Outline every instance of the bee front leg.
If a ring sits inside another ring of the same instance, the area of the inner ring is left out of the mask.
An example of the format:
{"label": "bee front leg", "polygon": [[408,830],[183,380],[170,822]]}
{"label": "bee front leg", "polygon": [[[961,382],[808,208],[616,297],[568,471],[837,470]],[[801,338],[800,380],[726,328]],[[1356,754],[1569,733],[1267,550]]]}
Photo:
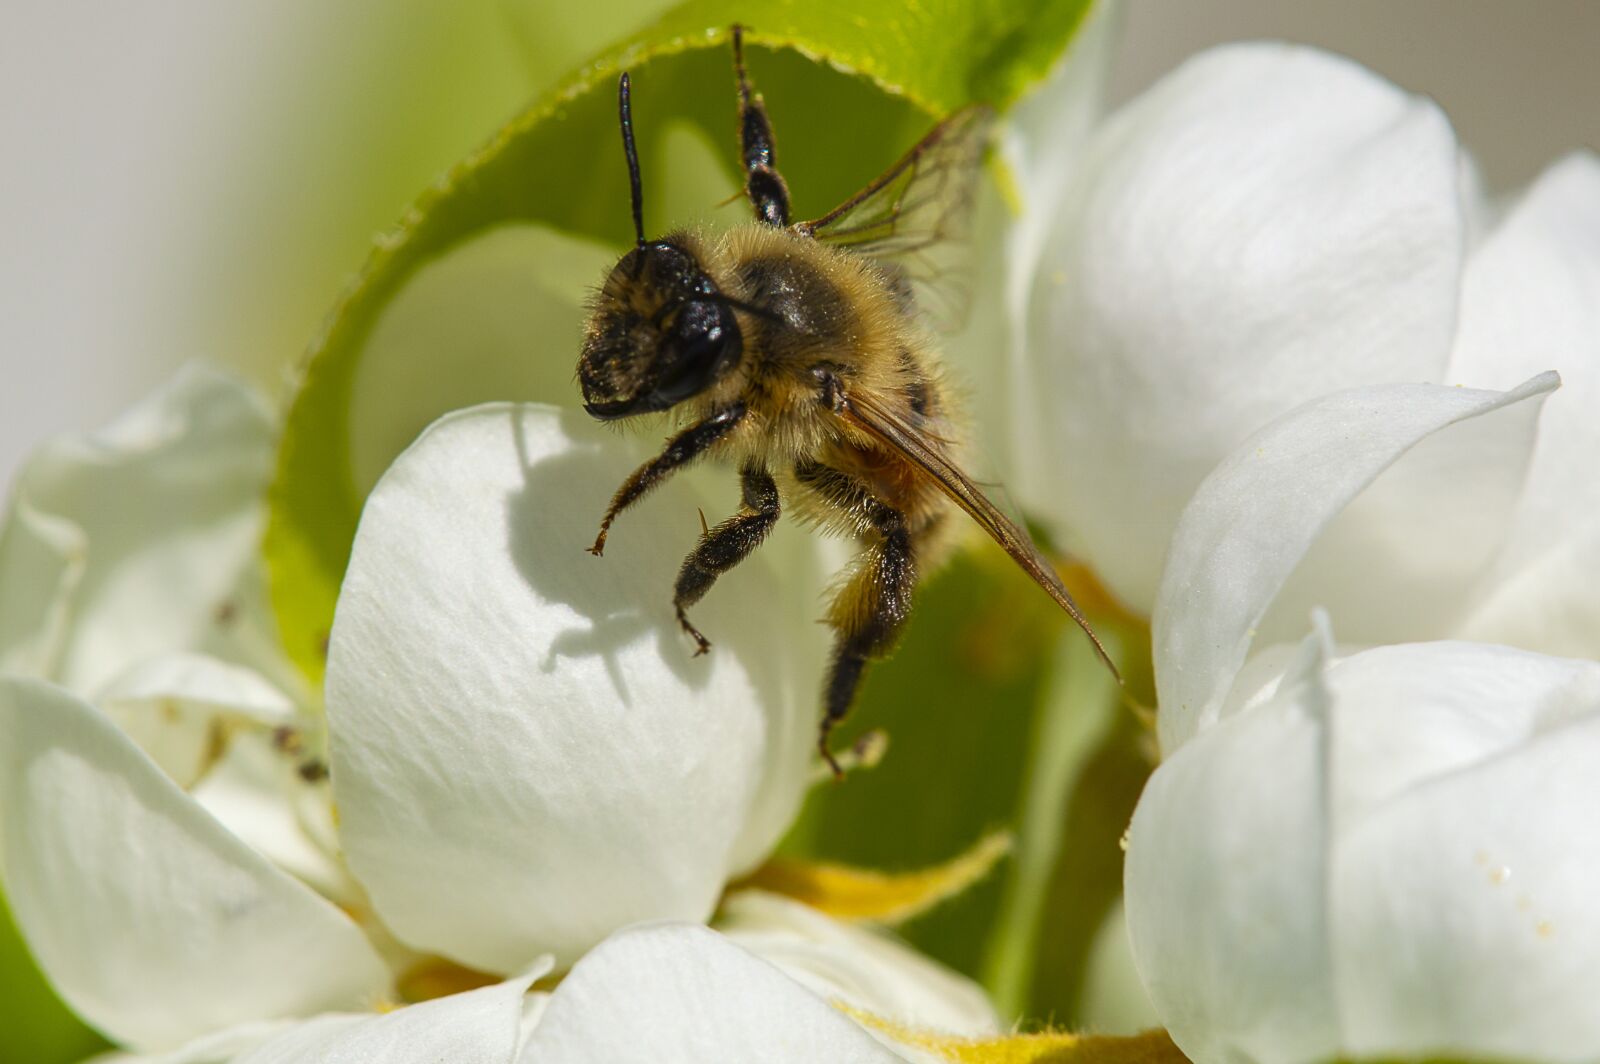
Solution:
{"label": "bee front leg", "polygon": [[597,556],[602,555],[610,527],[619,514],[639,500],[673,473],[702,455],[713,445],[725,438],[740,422],[746,414],[746,404],[736,403],[687,428],[671,439],[660,454],[634,471],[616,491],[602,520],[598,534],[589,552]]}
{"label": "bee front leg", "polygon": [[753,92],[745,70],[743,51],[743,27],[736,25],[732,27],[732,42],[740,105],[741,158],[746,171],[746,193],[754,207],[757,221],[784,228],[789,222],[789,195],[786,184],[776,168],[773,132],[760,95]]}
{"label": "bee front leg", "polygon": [[711,644],[688,619],[686,610],[702,598],[720,575],[744,560],[765,539],[779,517],[781,504],[776,483],[765,468],[748,464],[741,472],[742,506],[736,514],[703,534],[696,548],[684,561],[675,586],[674,605],[679,623],[697,644],[696,657],[709,651]]}

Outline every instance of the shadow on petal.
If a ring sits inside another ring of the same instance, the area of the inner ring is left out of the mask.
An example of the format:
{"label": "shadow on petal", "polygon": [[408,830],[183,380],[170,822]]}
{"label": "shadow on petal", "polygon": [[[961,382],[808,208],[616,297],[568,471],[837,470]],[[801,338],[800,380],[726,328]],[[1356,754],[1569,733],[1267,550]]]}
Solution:
{"label": "shadow on petal", "polygon": [[[670,601],[670,584],[644,587],[616,576],[617,565],[587,553],[593,539],[586,524],[565,518],[551,521],[551,510],[563,508],[593,514],[596,528],[612,490],[628,473],[619,458],[637,453],[637,448],[620,442],[616,448],[580,447],[542,457],[531,456],[519,420],[510,421],[525,479],[521,488],[506,498],[506,517],[513,564],[526,582],[543,600],[561,603],[589,620],[588,627],[571,627],[552,638],[543,661],[544,672],[552,672],[563,658],[601,657],[618,699],[626,706],[633,702],[617,652],[653,629],[661,659],[679,680],[693,689],[703,688],[710,674],[704,663],[696,663],[665,605]],[[563,411],[560,416],[563,429],[580,439],[585,428],[571,425],[580,415]],[[625,516],[648,535],[657,531],[636,511]],[[628,536],[619,533],[625,551]],[[585,486],[575,497],[573,485]],[[685,540],[685,554],[694,540]]]}

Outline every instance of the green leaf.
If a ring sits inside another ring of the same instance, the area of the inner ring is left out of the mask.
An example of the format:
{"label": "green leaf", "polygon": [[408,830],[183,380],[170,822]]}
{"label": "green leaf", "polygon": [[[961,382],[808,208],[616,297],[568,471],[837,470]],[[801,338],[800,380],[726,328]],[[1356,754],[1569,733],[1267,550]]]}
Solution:
{"label": "green leaf", "polygon": [[1148,629],[1141,622],[1081,595],[1097,631],[1125,673],[1127,688],[1117,688],[1078,629],[997,549],[985,542],[959,555],[921,588],[906,636],[893,658],[872,668],[838,747],[868,729],[885,729],[890,741],[881,765],[814,790],[782,849],[787,855],[892,869],[915,869],[946,859],[989,831],[1009,828],[1016,838],[1012,859],[981,884],[900,930],[917,948],[984,982],[1004,1020],[1039,1019],[1077,1030],[1090,1015],[1090,990],[1085,981],[1100,928],[1121,897],[1123,833],[1150,768],[1149,731],[1122,698],[1151,700]]}
{"label": "green leaf", "polygon": [[[1075,786],[1122,717],[1117,686],[1107,671],[1096,667],[1092,647],[1074,630],[1060,636],[1060,673],[1035,712],[1023,763],[1015,865],[1004,893],[985,960],[985,983],[1001,1015],[1022,1015],[1027,1008],[1039,959],[1040,934],[1056,873],[1062,861],[1081,862],[1082,839],[1066,837]],[[1100,637],[1115,660],[1126,657],[1117,634],[1108,631]]]}
{"label": "green leaf", "polygon": [[[1083,19],[1089,0],[942,0],[914,5],[856,0],[691,1],[573,72],[427,191],[374,251],[311,347],[288,419],[271,496],[266,550],[276,611],[290,655],[313,677],[320,677],[324,642],[362,501],[374,475],[434,414],[486,398],[571,401],[581,296],[629,234],[626,188],[616,129],[614,87],[620,70],[631,69],[650,232],[716,217],[713,206],[740,188],[733,173],[735,106],[726,31],[735,20],[747,25],[748,67],[767,101],[797,217],[820,214],[871,180],[940,116],[976,100],[1003,108],[1047,72]],[[377,343],[407,333],[393,323],[396,313],[416,299],[430,271],[459,264],[462,255],[500,287],[505,301],[475,314],[457,304],[433,317],[438,335],[430,346]],[[518,276],[538,308],[519,308]],[[559,257],[565,264],[538,279],[539,264]],[[379,381],[403,394],[394,405]],[[449,326],[472,335],[458,342]],[[745,217],[736,206],[722,220]]]}
{"label": "green leaf", "polygon": [[[922,868],[946,861],[995,829],[1015,828],[1019,796],[1019,768],[1026,760],[1034,707],[1042,701],[1051,681],[1051,651],[1062,628],[1059,611],[997,548],[986,546],[961,553],[920,588],[905,637],[893,656],[869,669],[860,697],[834,745],[842,750],[866,729],[884,729],[890,742],[880,765],[815,787],[781,852],[895,871]],[[899,930],[922,951],[970,975],[979,973],[1003,889],[1021,853],[973,888]]]}
{"label": "green leaf", "polygon": [[108,1047],[108,1043],[82,1023],[57,997],[35,965],[12,919],[4,898],[0,894],[0,1001],[4,1001],[5,1022],[0,1025],[0,1060],[29,1062],[33,1064],[55,1064],[81,1060]]}

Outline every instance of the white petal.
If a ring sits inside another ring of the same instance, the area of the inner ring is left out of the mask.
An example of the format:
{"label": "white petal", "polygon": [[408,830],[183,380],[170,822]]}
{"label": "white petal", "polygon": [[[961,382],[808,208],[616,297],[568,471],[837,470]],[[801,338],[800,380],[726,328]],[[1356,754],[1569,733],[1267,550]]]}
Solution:
{"label": "white petal", "polygon": [[1592,1004],[1600,988],[1600,963],[1592,946],[1600,931],[1592,899],[1600,852],[1587,825],[1600,792],[1592,766],[1600,749],[1600,663],[1552,658],[1503,647],[1435,643],[1376,648],[1330,664],[1300,661],[1272,697],[1241,710],[1184,745],[1156,771],[1134,817],[1126,880],[1129,921],[1141,973],[1175,1039],[1195,1059],[1309,1060],[1454,1055],[1518,1059],[1589,1060],[1600,1051],[1600,1023]]}
{"label": "white petal", "polygon": [[1138,974],[1128,931],[1124,901],[1119,898],[1106,915],[1095,935],[1084,968],[1084,994],[1080,1015],[1083,1029],[1105,1035],[1132,1035],[1161,1026],[1161,1020]]}
{"label": "white petal", "polygon": [[[350,461],[356,498],[364,497],[390,463],[433,420],[448,411],[506,397],[576,406],[578,392],[573,377],[584,321],[583,295],[617,259],[617,250],[535,225],[505,225],[455,247],[406,283],[385,308],[360,356],[351,386]],[[448,352],[449,373],[437,372],[443,352]]]}
{"label": "white petal", "polygon": [[310,782],[300,775],[300,762],[278,749],[271,735],[254,732],[235,736],[220,760],[190,792],[194,800],[235,836],[279,867],[342,907],[352,910],[365,905],[365,896],[344,867],[337,842],[330,791],[325,782]]}
{"label": "white petal", "polygon": [[369,1064],[513,1064],[520,1044],[524,995],[534,976],[526,974],[502,983],[425,1002],[377,1016],[323,1016],[288,1031],[238,1059],[238,1064]]}
{"label": "white petal", "polygon": [[1330,817],[1336,838],[1331,883],[1331,931],[1344,1036],[1340,1050],[1355,1056],[1418,1056],[1446,1049],[1467,1055],[1549,1060],[1591,1060],[1600,1049],[1600,1021],[1592,1004],[1600,990],[1600,962],[1592,947],[1600,928],[1592,902],[1600,851],[1587,824],[1600,791],[1593,768],[1600,745],[1600,664],[1464,642],[1376,648],[1339,662],[1326,672],[1334,698]]}
{"label": "white petal", "polygon": [[176,1047],[199,1034],[249,1020],[301,1015],[332,1007],[355,1006],[387,984],[387,972],[356,926],[338,910],[272,867],[205,814],[99,713],[59,689],[32,680],[6,680],[0,684],[0,836],[5,887],[19,926],[40,966],[66,1001],[98,1029],[137,1049]]}
{"label": "white petal", "polygon": [[607,940],[578,963],[554,993],[521,1059],[524,1064],[629,1064],[701,1064],[714,1061],[781,1061],[785,1064],[886,1064],[900,1059],[843,1014],[775,968],[709,930],[697,926],[661,925],[626,930]]}
{"label": "white petal", "polygon": [[1497,570],[1488,582],[1488,588],[1459,627],[1462,638],[1513,645],[1558,655],[1598,657],[1596,638],[1600,631],[1600,595],[1592,594],[1592,575],[1600,572],[1600,516],[1584,525],[1570,532],[1562,543],[1540,552],[1534,559]]}
{"label": "white petal", "polygon": [[[1451,426],[1550,392],[1559,383],[1554,374],[1543,374],[1505,394],[1428,385],[1383,385],[1337,393],[1309,403],[1262,430],[1236,450],[1200,485],[1174,533],[1152,621],[1161,744],[1168,753],[1213,721],[1247,655],[1258,623],[1308,550],[1337,515],[1377,477],[1426,437]],[[1380,496],[1376,514],[1356,513],[1337,546],[1347,563],[1306,570],[1331,574],[1346,582],[1345,594],[1364,590],[1401,617],[1414,608],[1420,625],[1439,616],[1427,594],[1466,578],[1448,562],[1461,544],[1450,542],[1451,528],[1396,522],[1388,511],[1415,499],[1418,522],[1431,519],[1425,508],[1464,493],[1470,514],[1482,502],[1469,492],[1486,469],[1517,470],[1526,459],[1537,403],[1526,403],[1487,423],[1484,432],[1441,436],[1424,456],[1423,472],[1459,461],[1465,468],[1432,489],[1391,490]],[[1435,534],[1421,541],[1441,559],[1437,573],[1404,567],[1420,555],[1412,538],[1425,529]],[[1403,593],[1387,576],[1396,572],[1419,585]],[[1396,489],[1418,483],[1401,467]],[[1472,543],[1471,529],[1454,529],[1456,541]],[[1367,564],[1367,572],[1348,562],[1351,557]],[[1503,475],[1490,481],[1503,487],[1510,481]]]}
{"label": "white petal", "polygon": [[94,1057],[84,1064],[230,1064],[237,1057],[258,1047],[273,1038],[304,1023],[318,1023],[318,1018],[310,1021],[287,1020],[251,1021],[204,1035],[174,1050],[147,1054],[111,1052]]}
{"label": "white petal", "polygon": [[0,535],[0,585],[6,592],[0,603],[0,670],[8,674],[44,677],[55,675],[68,640],[71,618],[71,599],[86,567],[87,551],[83,531],[67,519],[40,512],[24,498],[16,498]]}
{"label": "white petal", "polygon": [[[1479,387],[1502,387],[1536,369],[1554,368],[1563,375],[1563,389],[1545,405],[1526,491],[1518,509],[1513,535],[1495,575],[1495,582],[1510,580],[1522,569],[1540,565],[1546,552],[1570,549],[1566,542],[1600,511],[1600,477],[1595,476],[1594,459],[1600,452],[1600,156],[1582,152],[1553,165],[1534,184],[1470,260],[1464,279],[1461,329],[1450,372],[1453,380]],[[1541,605],[1556,613],[1594,602],[1582,578],[1541,586]],[[1600,626],[1591,623],[1573,632],[1587,657],[1600,654]],[[1528,643],[1534,649],[1563,652],[1560,647]]]}
{"label": "white petal", "polygon": [[885,931],[839,922],[801,903],[759,890],[742,890],[728,895],[713,925],[731,941],[767,961],[821,997],[843,1002],[906,1026],[972,1037],[991,1036],[999,1032],[998,1018],[980,986],[916,951]]}
{"label": "white petal", "polygon": [[1331,816],[1342,833],[1412,789],[1507,753],[1584,712],[1600,707],[1600,665],[1527,653],[1511,648],[1455,641],[1372,648],[1335,663],[1326,674],[1338,705],[1332,757],[1336,771],[1330,792]]}
{"label": "white petal", "polygon": [[357,901],[359,892],[336,856],[330,796],[325,785],[305,779],[299,771],[314,754],[279,749],[275,728],[297,724],[296,707],[283,692],[250,669],[189,652],[157,656],[131,668],[109,684],[98,700],[103,711],[204,808],[236,836],[294,876],[341,903]]}
{"label": "white petal", "polygon": [[1150,609],[1169,536],[1188,497],[1211,468],[1255,429],[1308,399],[1347,387],[1380,382],[1438,380],[1451,345],[1465,235],[1458,196],[1459,162],[1454,138],[1440,110],[1341,58],[1285,44],[1242,44],[1214,49],[1191,60],[1099,129],[1067,193],[1034,282],[1030,343],[1034,372],[1025,377],[1038,436],[1018,445],[1038,463],[1025,500],[1057,521],[1119,596],[1139,610]]}
{"label": "white petal", "polygon": [[[239,586],[251,580],[261,524],[261,500],[272,461],[274,429],[264,403],[240,381],[200,367],[188,367],[158,392],[103,430],[85,437],[65,437],[45,445],[30,461],[18,480],[16,522],[48,518],[56,557],[19,595],[9,592],[0,605],[0,632],[12,638],[35,629],[62,609],[61,592],[69,592],[65,629],[53,654],[40,656],[38,646],[0,645],[0,659],[14,672],[32,657],[33,673],[89,694],[137,660],[167,651],[201,648],[230,658]],[[27,564],[9,556],[13,550],[40,552],[42,539],[36,524],[32,536],[5,535],[0,572],[11,573]],[[46,580],[46,572],[79,566],[82,572]]]}
{"label": "white petal", "polygon": [[[628,445],[580,414],[533,406],[490,405],[444,417],[395,463],[367,502],[338,604],[327,678],[334,784],[349,861],[385,921],[403,940],[483,969],[510,971],[547,949],[569,962],[619,926],[646,918],[706,919],[729,875],[773,845],[802,798],[814,731],[814,667],[806,650],[818,626],[799,621],[816,603],[802,567],[781,585],[759,555],[726,576],[693,614],[716,648],[697,660],[675,621],[669,599],[677,568],[699,533],[698,496],[676,481],[619,519],[603,559],[585,554],[612,490],[648,451]],[[709,515],[731,508],[731,500],[703,506]]]}
{"label": "white petal", "polygon": [[[1473,1057],[1584,1062],[1600,1057],[1600,913],[1595,904],[1595,883],[1600,880],[1600,835],[1593,830],[1593,813],[1600,800],[1600,688],[1593,663],[1582,663],[1589,670],[1587,717],[1547,728],[1514,750],[1421,783],[1341,834],[1333,890],[1340,1000],[1348,1034],[1345,1048],[1354,1056],[1421,1056],[1444,1049]],[[1495,707],[1478,704],[1472,710],[1484,715]]]}
{"label": "white petal", "polygon": [[[1508,534],[1511,516],[1523,490],[1543,408],[1541,398],[1490,417],[1474,417],[1417,442],[1344,506],[1322,529],[1257,626],[1261,640],[1297,639],[1311,610],[1321,606],[1338,619],[1340,636],[1352,644],[1364,645],[1443,638],[1453,635],[1475,596],[1475,582],[1489,569]],[[1336,457],[1346,448],[1335,443],[1324,453]]]}
{"label": "white petal", "polygon": [[1033,88],[1008,112],[997,138],[997,149],[1009,172],[1010,186],[1003,195],[996,182],[981,181],[973,216],[977,257],[967,326],[944,341],[944,361],[970,394],[962,396],[977,430],[968,462],[976,462],[975,474],[988,477],[987,465],[996,465],[1007,488],[1022,490],[1021,475],[1032,467],[1010,453],[1014,445],[1039,440],[1039,431],[1028,421],[1039,412],[1032,400],[1033,372],[1027,358],[1028,296],[1037,265],[1050,237],[1049,227],[1066,187],[1060,176],[1082,155],[1084,144],[1102,109],[1114,34],[1120,24],[1114,4],[1092,4],[1068,48],[1045,80]]}
{"label": "white petal", "polygon": [[293,722],[296,709],[288,697],[253,671],[198,654],[178,652],[147,659],[124,671],[101,691],[95,702],[180,786],[188,789],[208,767],[224,730],[245,722],[267,728]]}
{"label": "white petal", "polygon": [[1148,782],[1129,828],[1124,887],[1129,934],[1140,975],[1163,1022],[1179,1047],[1194,1060],[1304,1061],[1323,1058],[1338,1042],[1338,1019],[1327,929],[1328,831],[1324,793],[1328,757],[1325,728],[1329,697],[1321,675],[1327,652],[1322,632],[1307,638],[1274,698],[1219,722],[1164,760]]}

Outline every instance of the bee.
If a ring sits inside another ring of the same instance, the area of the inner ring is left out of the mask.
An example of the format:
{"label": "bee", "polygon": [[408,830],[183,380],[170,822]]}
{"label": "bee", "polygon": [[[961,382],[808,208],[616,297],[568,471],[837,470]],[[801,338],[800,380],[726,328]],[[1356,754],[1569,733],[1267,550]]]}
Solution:
{"label": "bee", "polygon": [[636,244],[618,262],[592,300],[576,373],[588,414],[605,422],[672,410],[682,428],[615,491],[590,552],[600,556],[616,517],[677,471],[703,458],[717,458],[738,468],[743,503],[734,515],[704,531],[678,573],[673,599],[677,620],[701,655],[712,646],[687,615],[718,579],[756,550],[776,524],[786,501],[809,526],[855,538],[861,553],[839,581],[825,619],[836,636],[824,688],[817,750],[837,775],[828,734],[848,713],[868,663],[889,654],[909,615],[918,580],[940,562],[951,544],[953,510],[962,510],[1002,547],[1086,633],[1109,668],[1115,668],[1069,593],[1025,532],[990,501],[956,462],[960,420],[943,377],[925,309],[951,294],[937,286],[949,274],[943,251],[956,244],[968,219],[991,112],[971,106],[942,121],[886,172],[838,207],[815,220],[792,222],[788,188],[776,165],[774,136],[763,102],[746,75],[740,27],[732,28],[743,185],[756,219],[716,237],[684,229],[650,241],[645,235],[628,74],[619,81],[619,120],[629,177]]}

